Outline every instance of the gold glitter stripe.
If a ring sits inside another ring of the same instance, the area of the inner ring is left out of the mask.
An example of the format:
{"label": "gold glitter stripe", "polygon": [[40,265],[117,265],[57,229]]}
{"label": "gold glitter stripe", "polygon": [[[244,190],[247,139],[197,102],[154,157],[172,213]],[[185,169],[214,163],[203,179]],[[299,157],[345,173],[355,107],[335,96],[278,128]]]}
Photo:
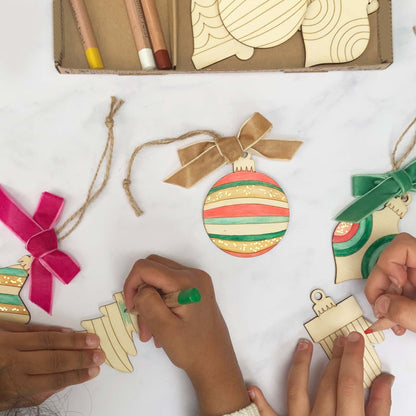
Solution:
{"label": "gold glitter stripe", "polygon": [[27,277],[20,277],[5,275],[0,274],[0,285],[6,285],[11,286],[22,287],[25,282],[26,278]]}
{"label": "gold glitter stripe", "polygon": [[244,186],[236,186],[236,187],[219,190],[207,196],[205,204],[231,199],[238,198],[258,198],[276,200],[284,202],[288,202],[285,194],[275,189],[264,186],[256,185],[246,185]]}
{"label": "gold glitter stripe", "polygon": [[[27,309],[23,306],[19,305],[12,305],[0,303],[0,312],[12,313],[19,314],[28,314],[28,313]],[[1,320],[1,316],[0,314],[0,318]]]}
{"label": "gold glitter stripe", "polygon": [[256,253],[271,247],[279,243],[283,236],[275,238],[261,241],[249,242],[240,242],[228,241],[217,239],[212,239],[213,243],[219,247],[220,249],[237,253]]}

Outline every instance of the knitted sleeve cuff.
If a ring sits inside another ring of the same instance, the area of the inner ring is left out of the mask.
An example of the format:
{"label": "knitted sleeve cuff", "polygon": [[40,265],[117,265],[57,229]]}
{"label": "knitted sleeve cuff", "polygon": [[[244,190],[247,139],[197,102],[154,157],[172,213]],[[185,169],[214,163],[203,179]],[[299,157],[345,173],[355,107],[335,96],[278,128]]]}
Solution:
{"label": "knitted sleeve cuff", "polygon": [[226,416],[260,416],[260,414],[258,410],[256,405],[253,403],[247,407],[231,414],[223,415]]}

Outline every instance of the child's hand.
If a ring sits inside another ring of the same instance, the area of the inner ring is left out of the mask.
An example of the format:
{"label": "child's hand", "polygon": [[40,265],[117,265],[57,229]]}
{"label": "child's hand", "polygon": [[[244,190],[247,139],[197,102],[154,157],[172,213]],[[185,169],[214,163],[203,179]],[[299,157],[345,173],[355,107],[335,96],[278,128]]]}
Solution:
{"label": "child's hand", "polygon": [[[139,314],[138,321],[141,340],[145,342],[154,337],[155,343],[163,348],[173,363],[186,371],[194,386],[199,400],[201,415],[216,415],[229,413],[247,406],[249,399],[226,326],[215,299],[214,290],[210,277],[203,271],[186,267],[167,259],[157,256],[151,256],[146,259],[137,261],[125,282],[124,291],[126,306],[129,311],[134,311]],[[161,295],[187,289],[195,287],[201,292],[201,302],[169,309],[162,300]]]}
{"label": "child's hand", "polygon": [[[314,405],[311,406],[307,390],[308,386],[309,370],[312,353],[312,344],[306,340],[302,340],[297,346],[289,373],[287,397],[289,416],[389,416],[391,405],[391,387],[394,380],[393,376],[386,374],[381,375],[374,381],[368,403],[365,410],[364,401],[363,376],[363,365],[364,343],[363,337],[358,333],[352,333],[347,339],[343,338],[338,339],[334,349],[333,355],[322,376]],[[249,387],[250,396],[259,409],[261,416],[277,416],[266,400],[258,387]]]}
{"label": "child's hand", "polygon": [[0,410],[38,405],[55,393],[68,386],[88,381],[98,375],[100,366],[105,360],[104,353],[97,349],[99,345],[99,338],[94,335],[77,333],[65,328],[36,325],[24,325],[0,321]]}
{"label": "child's hand", "polygon": [[365,291],[368,301],[372,306],[376,317],[380,318],[384,317],[392,321],[392,328],[396,335],[403,335],[406,328],[416,332],[416,239],[410,235],[405,233],[397,235],[380,256],[376,265],[369,276]]}

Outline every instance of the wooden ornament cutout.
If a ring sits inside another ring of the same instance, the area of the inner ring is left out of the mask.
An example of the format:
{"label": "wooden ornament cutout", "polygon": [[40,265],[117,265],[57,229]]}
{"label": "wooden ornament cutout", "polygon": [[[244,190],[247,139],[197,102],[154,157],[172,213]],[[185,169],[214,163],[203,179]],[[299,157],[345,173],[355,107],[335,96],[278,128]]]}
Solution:
{"label": "wooden ornament cutout", "polygon": [[207,233],[213,243],[226,253],[239,257],[253,257],[266,253],[279,243],[283,237],[288,226],[290,212],[287,197],[277,182],[266,175],[255,171],[254,161],[249,156],[238,159],[234,164],[234,172],[217,181],[209,192],[204,203],[203,214],[204,225]]}
{"label": "wooden ornament cutout", "polygon": [[257,48],[270,48],[281,44],[285,42],[294,35],[301,26],[306,12],[309,0],[264,0],[260,2],[256,0],[218,0],[220,15],[224,25],[230,34],[237,40],[246,45]]}
{"label": "wooden ornament cutout", "polygon": [[349,280],[367,278],[377,261],[381,253],[399,232],[399,221],[406,215],[411,199],[410,193],[404,196],[391,199],[381,210],[375,212],[363,220],[359,223],[354,223],[342,222],[338,223],[333,235],[332,243],[336,268],[336,273],[335,282],[338,283]]}
{"label": "wooden ornament cutout", "polygon": [[127,355],[135,356],[137,353],[133,340],[133,332],[138,333],[137,316],[128,313],[125,306],[124,296],[121,291],[112,295],[116,302],[100,307],[100,311],[103,315],[102,317],[90,320],[85,320],[81,322],[82,327],[89,333],[98,335],[100,338],[100,347],[106,355],[106,364],[119,371],[129,373],[133,371],[133,367]]}
{"label": "wooden ornament cutout", "polygon": [[338,337],[342,336],[346,337],[352,332],[358,332],[362,334],[365,340],[364,361],[364,388],[369,388],[376,377],[381,374],[381,362],[372,344],[384,342],[384,334],[380,331],[367,335],[363,332],[372,324],[363,317],[363,312],[353,295],[337,304],[320,289],[316,289],[311,294],[311,299],[314,304],[313,308],[317,317],[308,322],[304,325],[310,336],[313,340],[321,345],[329,359],[332,357],[334,344]]}
{"label": "wooden ornament cutout", "polygon": [[308,7],[302,26],[302,32],[304,40],[306,52],[305,68],[306,67],[327,63],[343,63],[352,61],[362,55],[368,45],[370,37],[370,28],[368,16],[368,10],[377,10],[376,6],[376,2],[367,0],[313,0]]}
{"label": "wooden ornament cutout", "polygon": [[196,69],[201,69],[232,56],[236,55],[239,59],[244,60],[251,58],[254,52],[253,48],[245,45],[233,38],[224,26],[219,13],[217,0],[192,0],[191,12],[194,42],[194,50],[192,60]]}
{"label": "wooden ornament cutout", "polygon": [[29,275],[29,272],[33,257],[26,255],[19,260],[19,264],[6,267],[0,269],[0,320],[24,324],[28,323],[30,320],[30,314],[20,297],[20,292]]}

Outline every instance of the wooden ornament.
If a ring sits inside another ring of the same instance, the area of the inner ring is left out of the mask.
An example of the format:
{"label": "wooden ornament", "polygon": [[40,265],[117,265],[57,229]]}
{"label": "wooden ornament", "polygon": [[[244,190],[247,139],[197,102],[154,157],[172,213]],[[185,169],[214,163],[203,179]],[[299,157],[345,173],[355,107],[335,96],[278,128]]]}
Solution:
{"label": "wooden ornament", "polygon": [[30,314],[20,297],[20,292],[29,274],[30,267],[32,260],[31,256],[26,255],[19,260],[19,264],[6,267],[0,269],[0,320],[2,320],[24,324],[28,323],[30,320]]}
{"label": "wooden ornament", "polygon": [[313,308],[317,317],[311,320],[304,325],[310,336],[313,340],[321,345],[329,359],[332,357],[334,344],[337,338],[342,336],[346,337],[352,332],[358,332],[362,334],[365,340],[364,361],[364,387],[369,388],[376,377],[381,374],[381,362],[372,344],[384,342],[384,336],[383,332],[375,332],[367,335],[363,332],[372,325],[370,322],[363,318],[363,311],[353,296],[349,297],[343,301],[337,304],[321,290],[317,289],[311,293],[311,299],[314,304]]}
{"label": "wooden ornament", "polygon": [[266,175],[255,171],[254,162],[249,156],[238,159],[234,164],[234,172],[224,177],[214,184],[207,196],[204,204],[203,213],[204,226],[212,242],[226,253],[239,257],[253,257],[266,253],[279,243],[287,230],[289,219],[289,208],[286,196],[279,184]]}
{"label": "wooden ornament", "polygon": [[98,335],[100,339],[100,347],[106,355],[106,364],[119,371],[129,373],[133,371],[133,367],[127,355],[135,356],[137,353],[133,340],[133,332],[138,333],[137,316],[128,313],[125,304],[123,292],[119,292],[112,295],[116,302],[100,307],[100,311],[103,315],[102,317],[90,320],[85,320],[81,322],[82,327],[89,333]]}
{"label": "wooden ornament", "polygon": [[307,10],[308,0],[268,0],[260,2],[257,0],[218,0],[220,15],[224,25],[230,34],[237,40],[246,45],[257,48],[269,48],[282,44],[294,35],[301,26],[303,20]]}
{"label": "wooden ornament", "polygon": [[201,69],[232,56],[236,55],[239,59],[246,60],[252,57],[254,50],[253,48],[243,44],[231,36],[224,26],[219,13],[217,0],[192,0],[191,6],[192,22],[194,42],[194,50],[192,60],[196,69]]}
{"label": "wooden ornament", "polygon": [[408,210],[408,206],[411,202],[411,194],[407,194],[403,197],[392,198],[381,210],[375,212],[360,222],[356,223],[339,222],[333,234],[332,243],[336,267],[336,273],[335,282],[338,283],[349,280],[367,278],[377,261],[381,253],[399,232],[399,222],[406,214]]}
{"label": "wooden ornament", "polygon": [[326,63],[340,63],[349,62],[361,56],[367,47],[370,37],[370,28],[368,16],[368,10],[376,11],[378,7],[375,1],[363,0],[313,0],[307,10],[302,26],[302,32],[304,40],[306,52],[306,56],[305,67]]}

